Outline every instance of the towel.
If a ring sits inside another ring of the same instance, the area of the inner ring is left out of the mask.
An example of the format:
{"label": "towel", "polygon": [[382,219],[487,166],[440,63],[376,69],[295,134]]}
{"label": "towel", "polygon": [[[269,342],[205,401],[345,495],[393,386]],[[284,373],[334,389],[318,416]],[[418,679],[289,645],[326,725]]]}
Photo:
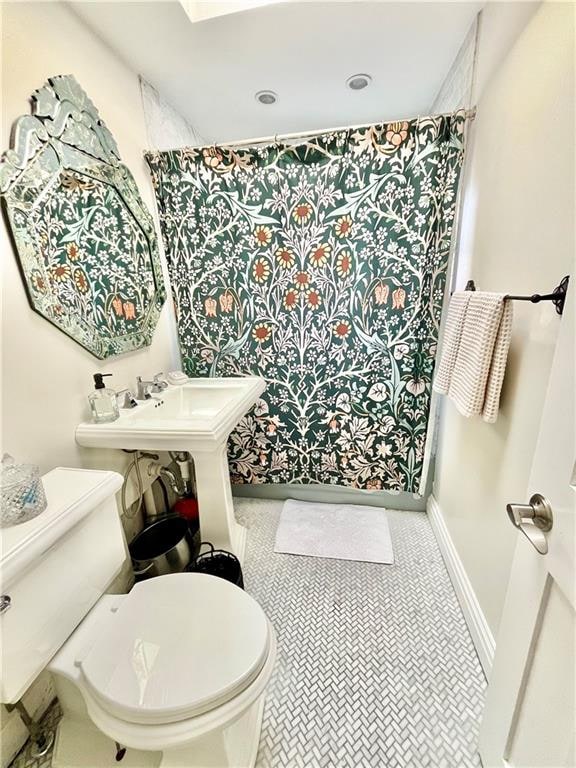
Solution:
{"label": "towel", "polygon": [[[445,365],[440,364],[439,371],[443,375],[434,390],[447,393],[463,416],[481,415],[486,422],[496,422],[501,390],[510,342],[512,322],[512,303],[504,300],[504,294],[481,292],[467,292],[471,295],[462,313],[462,300],[458,298],[452,315],[453,325],[448,336],[448,320],[446,336],[449,342],[448,355]],[[454,294],[453,299],[462,294]]]}
{"label": "towel", "polygon": [[434,380],[433,389],[440,394],[448,394],[450,382],[457,356],[468,303],[474,292],[468,291],[454,292],[450,301],[446,322],[442,347],[442,354]]}
{"label": "towel", "polygon": [[490,363],[482,411],[482,419],[490,424],[496,422],[499,407],[500,397],[506,366],[512,331],[513,309],[513,301],[503,300],[501,315],[492,355],[492,359]]}

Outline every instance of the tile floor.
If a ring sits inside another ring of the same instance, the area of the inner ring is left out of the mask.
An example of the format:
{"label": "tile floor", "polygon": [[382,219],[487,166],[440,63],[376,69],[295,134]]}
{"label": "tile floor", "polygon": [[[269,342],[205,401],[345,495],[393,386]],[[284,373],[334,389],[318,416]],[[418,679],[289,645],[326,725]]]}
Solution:
{"label": "tile floor", "polygon": [[[237,517],[249,527],[248,548],[244,570],[247,589],[261,604],[275,626],[279,642],[279,656],[267,697],[257,768],[476,768],[481,765],[475,748],[485,686],[485,680],[426,514],[388,510],[388,516],[396,559],[394,566],[275,554],[272,549],[282,502],[236,499]],[[51,760],[31,761],[23,749],[11,768],[48,768]]]}
{"label": "tile floor", "polygon": [[[33,748],[29,740],[12,763],[9,768],[50,768],[51,764],[52,747],[47,754],[39,757],[33,757],[31,753]],[[55,700],[42,719],[42,725],[48,733],[54,733],[61,716],[61,711],[58,702]]]}

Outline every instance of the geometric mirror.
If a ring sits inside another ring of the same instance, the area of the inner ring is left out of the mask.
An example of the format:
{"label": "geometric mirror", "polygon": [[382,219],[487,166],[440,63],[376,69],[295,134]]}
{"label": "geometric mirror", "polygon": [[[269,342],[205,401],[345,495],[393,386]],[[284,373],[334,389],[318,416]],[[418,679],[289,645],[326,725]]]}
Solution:
{"label": "geometric mirror", "polygon": [[150,344],[166,296],[153,221],[141,198],[131,173],[121,162],[114,139],[100,118],[95,107],[73,76],[56,76],[32,95],[32,115],[21,116],[15,123],[11,148],[0,159],[0,191],[5,215],[31,306],[37,312],[100,359]]}

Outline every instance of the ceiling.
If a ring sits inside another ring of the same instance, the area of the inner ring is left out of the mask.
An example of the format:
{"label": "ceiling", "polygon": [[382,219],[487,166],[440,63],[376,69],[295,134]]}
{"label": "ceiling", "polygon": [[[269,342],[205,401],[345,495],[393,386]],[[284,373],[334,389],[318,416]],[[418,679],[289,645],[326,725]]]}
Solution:
{"label": "ceiling", "polygon": [[[142,74],[193,126],[204,143],[416,116],[427,113],[482,2],[356,2],[285,2],[258,7],[193,23],[179,2],[72,2],[74,11],[137,73]],[[345,87],[346,78],[356,73],[369,73],[373,79],[370,86],[358,92]],[[255,92],[268,88],[278,93],[278,103],[266,107],[255,100]]]}

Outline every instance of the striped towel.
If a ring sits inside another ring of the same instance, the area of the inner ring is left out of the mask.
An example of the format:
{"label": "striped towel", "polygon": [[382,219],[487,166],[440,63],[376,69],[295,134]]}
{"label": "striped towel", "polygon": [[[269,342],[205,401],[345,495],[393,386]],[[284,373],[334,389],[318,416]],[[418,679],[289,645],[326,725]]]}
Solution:
{"label": "striped towel", "polygon": [[[447,360],[444,366],[442,359],[437,374],[441,377],[435,390],[447,394],[452,399],[460,413],[465,416],[481,415],[484,420],[491,423],[496,421],[511,335],[512,319],[512,303],[504,300],[504,294],[481,292],[467,292],[470,296],[462,312],[461,307],[462,300],[457,300],[454,312],[449,312],[445,337],[449,343]],[[452,328],[447,328],[452,313]],[[455,297],[463,295],[459,293],[453,296],[451,304]]]}

